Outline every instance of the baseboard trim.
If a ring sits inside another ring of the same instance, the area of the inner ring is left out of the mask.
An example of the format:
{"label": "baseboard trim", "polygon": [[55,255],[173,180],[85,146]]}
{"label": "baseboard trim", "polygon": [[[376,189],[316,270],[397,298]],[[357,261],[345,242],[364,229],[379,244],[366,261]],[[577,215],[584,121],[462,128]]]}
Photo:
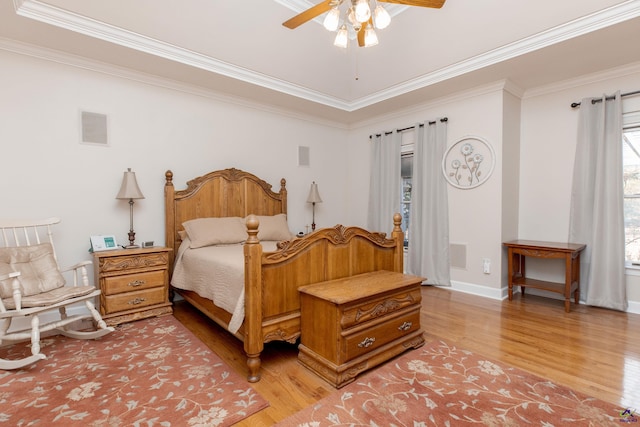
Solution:
{"label": "baseboard trim", "polygon": [[457,291],[471,294],[487,298],[498,300],[502,300],[508,298],[508,291],[507,287],[499,289],[486,286],[463,282],[455,281],[451,281],[451,289]]}
{"label": "baseboard trim", "polygon": [[[503,300],[508,298],[508,287],[494,288],[486,286],[464,282],[452,281],[451,289],[455,291],[462,292],[496,300]],[[526,294],[529,294],[563,300],[559,294],[532,289],[528,289]],[[640,301],[629,301],[627,311],[629,313],[640,314]],[[519,290],[513,292],[519,294]],[[584,304],[582,300],[579,303]]]}

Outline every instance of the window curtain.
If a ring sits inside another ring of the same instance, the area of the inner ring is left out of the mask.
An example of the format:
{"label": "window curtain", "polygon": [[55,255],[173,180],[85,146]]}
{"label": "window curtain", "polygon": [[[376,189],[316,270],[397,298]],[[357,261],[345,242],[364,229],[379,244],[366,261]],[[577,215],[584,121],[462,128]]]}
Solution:
{"label": "window curtain", "polygon": [[371,146],[372,154],[368,217],[368,230],[385,232],[389,238],[393,230],[393,214],[400,212],[401,190],[401,136],[397,131],[389,133],[382,132],[378,135],[373,136]]}
{"label": "window curtain", "polygon": [[587,304],[624,311],[628,305],[626,294],[625,269],[625,239],[623,201],[622,140],[622,103],[619,91],[613,99],[607,100],[605,96],[596,100],[589,98],[581,101],[570,210],[569,242],[587,244],[581,255],[581,297]]}
{"label": "window curtain", "polygon": [[407,272],[413,274],[427,278],[426,284],[450,286],[449,230],[447,182],[442,172],[441,162],[446,149],[447,129],[447,123],[437,119],[432,125],[427,122],[415,125],[416,137],[414,148],[413,168]]}

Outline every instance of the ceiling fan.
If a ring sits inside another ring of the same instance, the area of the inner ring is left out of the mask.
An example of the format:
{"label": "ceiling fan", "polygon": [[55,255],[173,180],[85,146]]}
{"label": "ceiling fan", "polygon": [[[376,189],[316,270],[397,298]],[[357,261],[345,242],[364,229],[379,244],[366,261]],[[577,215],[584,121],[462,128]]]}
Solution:
{"label": "ceiling fan", "polygon": [[[333,45],[346,48],[348,44],[349,30],[357,34],[358,45],[362,47],[372,46],[378,43],[374,28],[382,29],[389,25],[391,18],[389,14],[379,3],[388,3],[431,8],[441,8],[447,0],[325,0],[284,22],[283,26],[294,29],[324,13],[329,12],[324,20],[324,27],[330,31],[338,31]],[[344,2],[346,10],[341,18],[341,7]],[[372,4],[376,6],[372,9]]]}

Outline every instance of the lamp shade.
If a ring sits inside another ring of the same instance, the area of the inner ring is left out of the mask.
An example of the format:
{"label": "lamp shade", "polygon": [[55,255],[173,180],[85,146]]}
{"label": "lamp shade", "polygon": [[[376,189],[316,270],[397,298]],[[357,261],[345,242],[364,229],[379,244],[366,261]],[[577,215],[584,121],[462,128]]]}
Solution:
{"label": "lamp shade", "polygon": [[324,27],[329,31],[335,31],[338,29],[340,17],[340,11],[337,7],[333,7],[327,14],[323,22]]}
{"label": "lamp shade", "polygon": [[315,180],[311,185],[310,191],[307,200],[308,203],[319,203],[323,201],[320,197],[317,184],[316,185]]}
{"label": "lamp shade", "polygon": [[338,31],[334,41],[334,45],[341,48],[347,48],[348,46],[348,31],[346,27],[346,25],[342,25],[342,27]]}
{"label": "lamp shade", "polygon": [[135,172],[131,171],[131,168],[128,168],[128,170],[124,172],[123,180],[119,191],[115,199],[143,199],[145,198],[140,189],[137,183]]}

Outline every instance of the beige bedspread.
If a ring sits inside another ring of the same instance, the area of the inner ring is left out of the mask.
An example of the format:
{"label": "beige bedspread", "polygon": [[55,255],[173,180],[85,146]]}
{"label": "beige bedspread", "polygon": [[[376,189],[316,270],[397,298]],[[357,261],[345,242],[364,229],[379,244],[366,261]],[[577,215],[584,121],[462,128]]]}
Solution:
{"label": "beige bedspread", "polygon": [[[175,288],[194,291],[204,298],[212,300],[215,305],[232,314],[228,329],[231,333],[236,333],[242,324],[244,317],[244,259],[243,244],[220,245],[210,246],[194,249],[190,248],[190,240],[186,237],[180,246],[176,259],[171,284]],[[262,241],[263,251],[267,252],[276,250],[276,242],[270,241]]]}

